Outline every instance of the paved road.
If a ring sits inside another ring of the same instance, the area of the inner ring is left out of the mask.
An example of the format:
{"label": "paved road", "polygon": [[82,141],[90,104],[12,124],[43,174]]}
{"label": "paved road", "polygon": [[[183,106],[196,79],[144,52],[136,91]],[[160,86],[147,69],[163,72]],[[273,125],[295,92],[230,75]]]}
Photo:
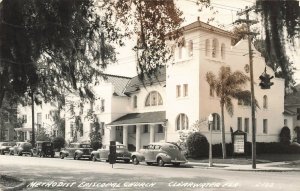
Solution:
{"label": "paved road", "polygon": [[230,171],[219,169],[208,169],[201,167],[187,165],[177,168],[170,166],[163,167],[153,166],[148,166],[144,164],[136,165],[120,163],[114,165],[114,169],[110,164],[103,162],[94,162],[86,160],[74,161],[76,160],[70,159],[26,157],[16,156],[0,155],[0,174],[12,175],[27,180],[28,184],[24,190],[96,190],[196,190],[243,190],[248,191],[258,190],[265,191],[270,190],[275,191],[279,190],[290,191],[296,191],[300,190],[300,172],[252,172]]}

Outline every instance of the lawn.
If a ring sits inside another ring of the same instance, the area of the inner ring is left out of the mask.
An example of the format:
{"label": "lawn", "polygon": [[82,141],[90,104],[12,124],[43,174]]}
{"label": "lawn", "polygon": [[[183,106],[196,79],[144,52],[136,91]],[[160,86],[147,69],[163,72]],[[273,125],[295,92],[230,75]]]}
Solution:
{"label": "lawn", "polygon": [[16,179],[9,176],[6,176],[0,175],[0,191],[2,188],[9,187],[13,187],[21,183],[18,179],[17,181]]}
{"label": "lawn", "polygon": [[300,170],[300,160],[296,161],[289,162],[286,164],[278,165],[274,165],[274,167],[278,167],[291,168],[299,168]]}

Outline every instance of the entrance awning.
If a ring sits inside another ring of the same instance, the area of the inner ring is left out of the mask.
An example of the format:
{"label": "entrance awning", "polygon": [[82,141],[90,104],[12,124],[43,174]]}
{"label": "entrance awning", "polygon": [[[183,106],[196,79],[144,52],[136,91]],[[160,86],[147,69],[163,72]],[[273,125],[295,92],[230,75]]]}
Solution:
{"label": "entrance awning", "polygon": [[298,114],[297,113],[293,111],[286,108],[284,108],[284,110],[283,114],[286,115],[294,116]]}
{"label": "entrance awning", "polygon": [[106,125],[108,126],[114,126],[133,125],[154,124],[163,124],[167,121],[166,118],[166,112],[164,111],[156,111],[158,112],[154,112],[136,113],[131,113],[121,117],[117,119],[109,124]]}

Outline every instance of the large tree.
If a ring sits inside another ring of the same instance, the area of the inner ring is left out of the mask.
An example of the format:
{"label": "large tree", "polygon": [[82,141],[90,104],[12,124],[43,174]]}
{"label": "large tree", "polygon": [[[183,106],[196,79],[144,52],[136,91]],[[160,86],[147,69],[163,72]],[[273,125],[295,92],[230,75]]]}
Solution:
{"label": "large tree", "polygon": [[[182,20],[181,13],[176,7],[173,0],[118,0],[114,1],[106,0],[102,1],[86,0],[3,0],[0,4],[0,60],[0,107],[5,94],[16,94],[21,97],[28,91],[38,94],[47,101],[56,98],[60,98],[67,91],[79,90],[80,95],[86,94],[93,99],[93,94],[89,90],[102,76],[103,69],[109,64],[116,61],[114,45],[123,45],[123,37],[134,37],[134,33],[139,35],[138,45],[133,49],[138,52],[138,70],[141,74],[146,73],[151,73],[170,58],[170,53],[166,41],[166,35],[178,29]],[[176,38],[178,33],[171,36]]]}
{"label": "large tree", "polygon": [[249,77],[240,71],[236,71],[232,73],[230,67],[222,66],[219,71],[218,76],[211,72],[206,73],[206,79],[211,88],[215,91],[217,96],[220,98],[221,116],[221,124],[222,144],[222,148],[223,158],[226,158],[225,125],[224,120],[225,120],[224,115],[224,107],[227,111],[232,117],[234,111],[232,99],[240,99],[247,103],[251,103],[251,96],[250,91],[243,90],[243,86],[245,86],[247,81],[249,81]]}
{"label": "large tree", "polygon": [[300,8],[298,0],[279,0],[273,1],[257,0],[257,6],[258,10],[262,17],[264,32],[265,32],[264,45],[265,48],[264,55],[266,58],[268,65],[272,67],[275,72],[276,76],[286,78],[286,87],[290,87],[294,85],[293,74],[294,67],[292,62],[289,59],[289,54],[288,56],[289,49],[294,49],[295,39],[299,38],[300,32]]}
{"label": "large tree", "polygon": [[42,95],[45,99],[55,97],[65,90],[86,88],[94,79],[93,77],[101,75],[101,69],[111,62],[115,61],[115,55],[113,47],[109,45],[118,40],[119,36],[118,28],[112,24],[112,15],[107,13],[102,16],[96,13],[96,8],[91,0],[2,0],[0,7],[0,16],[1,20],[0,27],[0,60],[1,58],[0,67],[0,107],[2,102],[4,95],[11,93],[21,96],[30,89],[30,91]]}

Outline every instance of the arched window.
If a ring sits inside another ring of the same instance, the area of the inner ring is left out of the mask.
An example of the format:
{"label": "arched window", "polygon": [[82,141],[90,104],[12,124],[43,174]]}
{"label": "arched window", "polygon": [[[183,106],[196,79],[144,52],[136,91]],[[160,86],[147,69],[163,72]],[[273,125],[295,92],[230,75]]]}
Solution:
{"label": "arched window", "polygon": [[217,58],[218,57],[219,47],[219,43],[217,39],[213,39],[212,48],[212,56],[213,58]]}
{"label": "arched window", "polygon": [[188,56],[191,57],[193,56],[193,42],[191,39],[188,44]]}
{"label": "arched window", "polygon": [[137,108],[137,98],[136,94],[133,98],[133,107],[136,108]]}
{"label": "arched window", "polygon": [[181,37],[178,41],[178,59],[182,59],[183,57],[183,49],[185,46],[185,41],[184,37]]}
{"label": "arched window", "polygon": [[208,56],[210,55],[210,40],[208,39],[206,39],[205,44],[205,55]]}
{"label": "arched window", "polygon": [[225,50],[225,45],[226,44],[222,43],[221,48],[221,58],[224,59],[225,59],[225,54],[226,48]]}
{"label": "arched window", "polygon": [[152,106],[163,105],[163,101],[161,96],[157,91],[153,91],[149,93],[146,98],[145,106]]}
{"label": "arched window", "polygon": [[212,115],[213,117],[212,130],[216,130],[216,131],[220,130],[220,115],[216,113],[213,113]]}
{"label": "arched window", "polygon": [[264,95],[263,98],[263,108],[266,109],[268,108],[268,99],[266,95]]}
{"label": "arched window", "polygon": [[176,130],[183,130],[188,129],[189,124],[188,122],[188,118],[186,114],[185,114],[182,113],[178,115],[176,119]]}

